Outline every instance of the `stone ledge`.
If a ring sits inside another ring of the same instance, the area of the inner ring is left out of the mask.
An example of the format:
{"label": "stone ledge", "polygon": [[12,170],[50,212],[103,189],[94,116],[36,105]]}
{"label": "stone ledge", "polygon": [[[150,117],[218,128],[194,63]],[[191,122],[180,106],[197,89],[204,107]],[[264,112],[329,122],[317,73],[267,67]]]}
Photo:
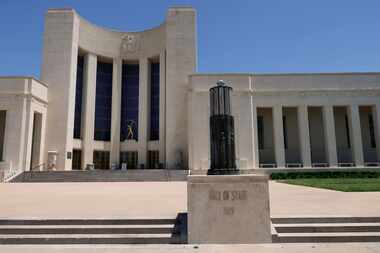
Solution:
{"label": "stone ledge", "polygon": [[264,182],[268,181],[269,177],[268,175],[258,174],[241,174],[239,175],[189,175],[188,178],[189,183],[225,183],[250,182]]}

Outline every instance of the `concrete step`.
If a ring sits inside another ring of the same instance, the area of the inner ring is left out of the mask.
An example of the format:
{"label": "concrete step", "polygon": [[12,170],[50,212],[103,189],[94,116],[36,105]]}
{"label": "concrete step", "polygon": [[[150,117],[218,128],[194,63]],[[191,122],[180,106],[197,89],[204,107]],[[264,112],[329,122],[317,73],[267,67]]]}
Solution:
{"label": "concrete step", "polygon": [[92,234],[88,235],[78,234],[61,234],[57,235],[47,234],[42,234],[38,235],[0,235],[0,244],[68,244],[163,244],[176,243],[175,239],[172,239],[172,234],[103,234]]}
{"label": "concrete step", "polygon": [[380,242],[380,232],[349,232],[347,233],[279,233],[273,237],[273,241],[277,243],[327,243],[350,242]]}
{"label": "concrete step", "polygon": [[380,232],[380,223],[308,223],[300,223],[296,224],[274,224],[277,233],[324,233],[345,232]]}
{"label": "concrete step", "polygon": [[177,219],[167,218],[160,219],[0,219],[0,226],[5,225],[164,225],[166,224],[171,225],[175,223]]}
{"label": "concrete step", "polygon": [[174,224],[166,224],[162,225],[101,225],[103,226],[95,225],[29,225],[4,225],[0,226],[0,235],[22,234],[26,235],[27,234],[37,235],[38,234],[171,234],[174,229]]}
{"label": "concrete step", "polygon": [[273,224],[293,224],[304,223],[302,224],[308,223],[306,224],[315,223],[380,223],[380,217],[357,217],[353,216],[353,217],[349,216],[333,217],[285,217],[275,216],[270,218]]}
{"label": "concrete step", "polygon": [[82,171],[32,171],[34,172],[26,171],[10,181],[15,182],[123,182],[146,181],[186,181],[188,172],[187,170],[172,170],[164,169],[160,170],[141,169],[137,170],[130,170],[126,171],[118,170],[104,170]]}
{"label": "concrete step", "polygon": [[380,242],[380,217],[357,217],[342,216],[338,217],[272,217],[272,228],[273,226],[272,237],[274,242],[285,243],[308,243],[351,242]]}
{"label": "concrete step", "polygon": [[170,243],[175,244],[182,244],[187,243],[187,220],[185,214],[181,213],[175,218],[170,218],[150,219],[146,218],[134,219],[16,219],[0,219],[0,244],[166,244]]}

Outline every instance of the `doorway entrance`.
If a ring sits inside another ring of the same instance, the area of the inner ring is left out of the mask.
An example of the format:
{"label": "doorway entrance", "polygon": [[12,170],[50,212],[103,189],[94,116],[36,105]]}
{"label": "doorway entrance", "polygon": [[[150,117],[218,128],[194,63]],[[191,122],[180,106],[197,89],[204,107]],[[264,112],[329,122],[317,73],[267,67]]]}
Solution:
{"label": "doorway entrance", "polygon": [[73,149],[72,164],[72,170],[80,170],[83,168],[81,167],[82,161],[82,153],[80,149]]}

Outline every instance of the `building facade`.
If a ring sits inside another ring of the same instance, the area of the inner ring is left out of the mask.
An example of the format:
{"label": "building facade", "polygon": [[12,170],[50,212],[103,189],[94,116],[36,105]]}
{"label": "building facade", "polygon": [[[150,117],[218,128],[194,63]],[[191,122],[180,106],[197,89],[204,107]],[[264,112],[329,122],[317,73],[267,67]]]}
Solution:
{"label": "building facade", "polygon": [[52,169],[51,165],[60,170],[84,169],[93,164],[96,169],[117,169],[125,166],[130,169],[179,169],[206,170],[209,166],[209,90],[220,78],[226,81],[233,87],[232,108],[236,126],[236,154],[238,166],[242,169],[302,167],[306,168],[333,167],[378,167],[380,159],[380,73],[294,74],[196,74],[197,52],[196,11],[190,7],[169,8],[164,23],[155,28],[139,32],[119,32],[99,27],[88,22],[71,9],[49,9],[45,18],[43,57],[40,81],[29,77],[0,77],[0,169],[12,171]]}

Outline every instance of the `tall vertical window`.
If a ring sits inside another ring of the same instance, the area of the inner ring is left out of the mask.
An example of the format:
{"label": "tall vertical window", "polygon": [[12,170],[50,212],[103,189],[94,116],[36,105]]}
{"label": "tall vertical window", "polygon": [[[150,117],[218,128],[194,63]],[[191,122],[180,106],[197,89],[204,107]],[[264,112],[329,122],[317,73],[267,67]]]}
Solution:
{"label": "tall vertical window", "polygon": [[345,124],[346,136],[347,144],[347,148],[351,148],[350,134],[349,131],[349,124],[347,115],[345,115]]}
{"label": "tall vertical window", "polygon": [[75,105],[74,126],[74,132],[73,134],[74,138],[80,139],[81,137],[81,124],[82,104],[82,99],[83,81],[84,61],[84,57],[82,56],[78,56],[77,65],[76,86]]}
{"label": "tall vertical window", "polygon": [[95,124],[94,139],[104,141],[110,141],[111,124],[112,106],[112,76],[113,64],[111,63],[97,62],[96,96],[95,117]]}
{"label": "tall vertical window", "polygon": [[288,147],[288,142],[287,129],[286,120],[286,116],[283,116],[283,130],[284,144],[284,148],[287,149]]}
{"label": "tall vertical window", "polygon": [[264,135],[263,120],[263,116],[258,116],[257,119],[257,123],[258,137],[259,149],[264,149]]}
{"label": "tall vertical window", "polygon": [[139,64],[123,64],[122,71],[122,86],[121,109],[121,118],[120,139],[121,141],[128,140],[138,140],[138,125],[139,103]]}
{"label": "tall vertical window", "polygon": [[369,114],[368,117],[369,128],[370,138],[371,148],[376,148],[376,143],[375,136],[374,125],[373,118],[372,114]]}
{"label": "tall vertical window", "polygon": [[3,155],[5,134],[6,118],[6,112],[5,110],[1,110],[0,113],[0,161],[3,161]]}
{"label": "tall vertical window", "polygon": [[150,67],[151,71],[150,80],[150,140],[159,140],[159,102],[160,76],[160,64],[158,63],[151,63]]}

